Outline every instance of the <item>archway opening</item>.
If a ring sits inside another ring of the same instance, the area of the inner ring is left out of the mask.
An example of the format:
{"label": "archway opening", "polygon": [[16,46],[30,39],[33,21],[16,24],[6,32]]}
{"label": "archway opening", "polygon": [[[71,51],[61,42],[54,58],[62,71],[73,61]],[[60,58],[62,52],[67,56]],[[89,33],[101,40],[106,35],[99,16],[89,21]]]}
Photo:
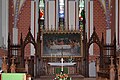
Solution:
{"label": "archway opening", "polygon": [[[28,73],[32,75],[33,76],[37,75],[35,74],[36,72],[36,64],[34,64],[35,62],[35,54],[36,50],[34,45],[31,43],[29,43],[25,45],[24,50],[24,59],[26,59],[28,64],[27,63],[28,67]],[[25,62],[25,64],[26,64],[26,63]]]}
{"label": "archway opening", "polygon": [[100,46],[99,48],[98,44],[94,43],[90,45],[89,50],[89,77],[96,77],[96,58],[100,56]]}
{"label": "archway opening", "polygon": [[33,44],[31,43],[29,43],[25,46],[24,51],[24,57],[26,58],[31,56],[35,56],[35,48]]}

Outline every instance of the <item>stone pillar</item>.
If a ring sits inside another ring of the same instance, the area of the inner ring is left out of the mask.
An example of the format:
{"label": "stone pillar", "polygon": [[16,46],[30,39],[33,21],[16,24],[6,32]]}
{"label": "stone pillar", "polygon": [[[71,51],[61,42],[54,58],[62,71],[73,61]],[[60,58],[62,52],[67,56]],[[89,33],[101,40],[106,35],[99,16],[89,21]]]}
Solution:
{"label": "stone pillar", "polygon": [[110,80],[115,80],[115,73],[114,69],[113,58],[111,56],[111,60],[110,71]]}
{"label": "stone pillar", "polygon": [[118,69],[118,80],[120,80],[120,58],[119,56],[119,60]]}

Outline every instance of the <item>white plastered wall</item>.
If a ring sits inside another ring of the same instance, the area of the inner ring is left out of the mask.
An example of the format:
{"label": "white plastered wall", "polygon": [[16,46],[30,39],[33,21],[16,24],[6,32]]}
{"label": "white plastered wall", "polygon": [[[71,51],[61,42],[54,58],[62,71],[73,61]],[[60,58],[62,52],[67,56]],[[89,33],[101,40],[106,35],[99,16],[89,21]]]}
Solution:
{"label": "white plastered wall", "polygon": [[0,0],[0,48],[2,45],[2,0]]}
{"label": "white plastered wall", "polygon": [[55,30],[55,2],[56,1],[52,0],[50,1],[49,2],[49,13],[48,11],[49,17],[49,24],[48,22],[49,26],[48,24],[49,30]]}
{"label": "white plastered wall", "polygon": [[[94,18],[93,14],[94,10],[93,7],[94,3],[93,5],[93,0],[90,0],[90,38],[93,32],[93,26],[94,28],[93,23],[93,18],[94,20],[93,16]],[[89,77],[96,77],[96,70],[95,65],[95,61],[91,62],[89,64]],[[91,44],[89,51],[90,56],[91,55],[94,55],[93,48],[93,44]]]}
{"label": "white plastered wall", "polygon": [[69,1],[68,4],[69,6],[68,7],[69,11],[68,9],[69,13],[69,21],[68,19],[69,23],[68,26],[69,24],[69,30],[75,30],[75,8],[76,10],[75,5],[75,1]]}
{"label": "white plastered wall", "polygon": [[[34,38],[34,18],[35,20],[34,16],[34,12],[35,14],[34,9],[34,1],[31,1],[31,32]],[[31,55],[34,55],[35,51],[33,44],[31,44]]]}
{"label": "white plastered wall", "polygon": [[118,26],[119,28],[118,23],[118,0],[116,0],[116,24],[115,22],[116,26],[116,29],[115,27],[116,31],[116,45],[118,48],[118,41],[119,43],[118,38],[119,38],[118,35],[118,28],[119,30]]}
{"label": "white plastered wall", "polygon": [[[93,32],[93,1],[91,0],[90,3],[90,38]],[[93,43],[90,47],[89,51],[91,56],[92,54],[93,56]]]}
{"label": "white plastered wall", "polygon": [[2,2],[2,44],[5,45],[3,46],[7,48],[7,44],[8,42],[7,43],[8,39],[8,9],[9,11],[8,7],[9,5],[8,4],[9,0],[1,0]]}

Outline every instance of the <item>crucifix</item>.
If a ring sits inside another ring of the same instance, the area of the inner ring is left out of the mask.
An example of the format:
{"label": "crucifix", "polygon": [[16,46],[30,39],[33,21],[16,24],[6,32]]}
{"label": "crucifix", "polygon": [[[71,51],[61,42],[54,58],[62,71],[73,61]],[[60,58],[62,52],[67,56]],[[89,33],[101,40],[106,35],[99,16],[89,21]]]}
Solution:
{"label": "crucifix", "polygon": [[63,48],[62,46],[61,57],[62,55],[61,60],[61,65],[62,63],[61,69],[62,74],[63,72],[63,60],[64,62],[63,57]]}

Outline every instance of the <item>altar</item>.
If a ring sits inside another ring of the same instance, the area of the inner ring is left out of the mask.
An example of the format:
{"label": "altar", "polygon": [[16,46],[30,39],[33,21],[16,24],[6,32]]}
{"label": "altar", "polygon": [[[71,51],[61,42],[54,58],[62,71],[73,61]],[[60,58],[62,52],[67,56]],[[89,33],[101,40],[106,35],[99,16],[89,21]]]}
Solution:
{"label": "altar", "polygon": [[47,63],[51,66],[57,67],[58,65],[59,67],[62,66],[69,66],[67,67],[74,66],[76,63],[75,62],[71,63],[73,62],[65,63],[53,62],[49,62]]}
{"label": "altar", "polygon": [[62,62],[64,61],[62,57],[61,60],[61,62],[48,62],[49,67],[49,71],[50,69],[53,74],[64,72],[63,73],[69,74],[73,74],[76,73],[72,71],[76,71],[77,68],[74,66],[76,66],[76,62]]}

